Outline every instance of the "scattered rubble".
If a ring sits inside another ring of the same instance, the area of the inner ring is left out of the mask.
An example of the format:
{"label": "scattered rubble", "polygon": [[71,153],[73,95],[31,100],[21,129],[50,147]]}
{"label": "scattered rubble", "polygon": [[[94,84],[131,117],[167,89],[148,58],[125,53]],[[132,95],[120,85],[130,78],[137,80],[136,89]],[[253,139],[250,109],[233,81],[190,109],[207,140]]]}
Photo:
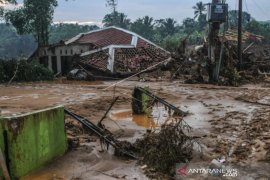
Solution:
{"label": "scattered rubble", "polygon": [[[245,84],[250,82],[257,83],[263,80],[270,72],[270,58],[269,54],[270,50],[270,47],[266,45],[259,45],[261,44],[253,45],[256,43],[247,44],[243,53],[244,63],[240,69],[237,54],[237,45],[234,40],[230,39],[227,34],[227,38],[224,43],[224,53],[220,71],[219,82],[216,84],[223,85],[234,86],[238,86],[241,84]],[[200,48],[196,48],[196,47],[187,54],[188,50],[186,50],[186,53],[182,54],[177,53],[173,55],[174,61],[172,61],[170,65],[172,69],[173,74],[172,79],[186,79],[185,83],[212,83],[213,67],[214,69],[215,64],[209,60],[208,55],[207,44],[203,44]],[[247,35],[251,36],[250,34]],[[220,44],[221,47],[221,41]]]}
{"label": "scattered rubble", "polygon": [[[258,103],[269,104],[269,89],[261,85],[250,85],[242,87],[221,87],[209,85],[187,85],[177,82],[162,82],[162,84],[157,82],[140,82],[141,86],[150,86],[152,94],[174,104],[184,110],[191,112],[184,119],[193,128],[191,132],[195,131],[200,133],[191,136],[182,120],[182,116],[170,116],[168,121],[159,128],[146,130],[143,126],[139,127],[133,120],[111,120],[110,116],[106,117],[102,123],[113,135],[120,143],[122,148],[138,154],[141,169],[134,164],[129,166],[138,168],[146,173],[149,178],[155,178],[168,179],[173,176],[174,170],[168,171],[166,176],[159,167],[151,166],[154,161],[158,162],[156,157],[161,157],[160,153],[165,153],[164,158],[170,150],[173,151],[174,146],[168,149],[167,145],[175,142],[173,136],[180,136],[187,140],[187,145],[191,146],[190,141],[196,144],[197,140],[208,149],[202,149],[204,153],[203,160],[208,166],[213,159],[225,156],[226,162],[236,164],[242,163],[246,165],[254,162],[259,163],[263,162],[269,163],[270,152],[269,151],[269,109],[267,105],[262,105]],[[59,102],[66,105],[67,108],[91,120],[94,124],[98,124],[99,120],[104,114],[114,99],[111,92],[115,92],[115,97],[121,96],[111,110],[116,111],[124,110],[129,107],[132,101],[131,95],[134,87],[130,85],[134,81],[128,81],[111,90],[102,90],[112,82],[105,82],[97,84],[88,84],[91,82],[80,82],[80,84],[46,83],[20,84],[13,85],[9,87],[1,86],[1,91],[2,98],[0,106],[4,113],[10,109],[5,107],[19,107],[23,108],[28,107],[37,108],[36,104],[31,103],[38,102],[44,107]],[[112,147],[109,152],[101,151],[100,142],[100,138],[90,131],[82,124],[66,115],[66,129],[71,149],[68,155],[69,158],[71,153],[80,154],[82,147],[88,147],[101,158],[100,162],[107,165],[97,167],[93,170],[98,170],[110,175],[117,174],[119,168],[112,172],[106,168],[109,166],[113,169],[113,165],[108,163],[113,159],[125,163],[131,161],[124,158],[120,158],[112,157]],[[87,164],[89,169],[93,166],[92,161],[96,162],[93,155],[84,154],[80,157],[84,162],[77,167],[83,166]],[[187,150],[180,153],[187,153],[187,156],[192,158],[191,162],[197,160],[196,153],[191,153]],[[178,121],[184,124],[177,126],[181,128],[176,134],[170,133]],[[50,170],[46,169],[50,172],[55,169],[66,169],[70,165],[64,166],[58,165]],[[163,158],[159,161],[170,164],[169,159]],[[122,152],[115,151],[116,156],[124,157]],[[95,96],[84,97],[80,94],[95,94]],[[190,146],[182,146],[177,143],[177,148],[187,148]],[[160,103],[154,105],[164,108],[164,104]],[[122,136],[118,136],[120,133],[119,126],[122,130]],[[129,174],[121,171],[122,176]],[[81,170],[75,175],[79,177]],[[30,111],[28,108],[21,111]],[[265,166],[259,166],[261,170]],[[63,164],[67,157],[64,157]],[[121,168],[127,164],[122,164]],[[105,150],[107,146],[103,146]],[[74,158],[74,154],[70,159]],[[90,173],[88,171],[83,174]]]}
{"label": "scattered rubble", "polygon": [[152,131],[145,134],[143,139],[138,139],[134,145],[139,152],[139,153],[142,158],[140,161],[141,165],[146,164],[149,168],[146,170],[152,169],[152,177],[155,171],[156,176],[159,173],[165,174],[171,177],[175,176],[175,167],[176,163],[187,163],[191,161],[193,154],[195,139],[185,134],[187,130],[188,132],[188,128],[181,118],[177,119],[177,117],[174,123],[167,124],[163,124],[160,129],[156,131]]}
{"label": "scattered rubble", "polygon": [[75,69],[71,71],[70,71],[67,76],[67,79],[70,80],[94,80],[93,77],[92,73],[91,75],[90,72],[86,72],[85,70],[81,69]]}

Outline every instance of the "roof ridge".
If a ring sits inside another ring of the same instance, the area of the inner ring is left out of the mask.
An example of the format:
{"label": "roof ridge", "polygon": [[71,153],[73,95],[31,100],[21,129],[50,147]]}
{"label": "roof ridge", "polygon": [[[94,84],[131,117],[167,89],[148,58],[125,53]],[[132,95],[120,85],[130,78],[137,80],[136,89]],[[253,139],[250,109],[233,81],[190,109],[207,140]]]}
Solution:
{"label": "roof ridge", "polygon": [[72,38],[71,38],[64,43],[67,45],[74,42],[82,37],[82,36],[90,34],[97,32],[98,32],[109,29],[116,28],[115,26],[109,26],[111,27],[107,27],[94,30],[84,33],[81,33],[77,35]]}
{"label": "roof ridge", "polygon": [[85,33],[81,33],[78,35],[66,41],[65,44],[67,45],[76,41],[82,37],[82,36],[90,34],[97,32],[103,31],[109,29],[116,29],[123,32],[127,33],[133,36],[135,36],[139,38],[156,47],[162,50],[168,52],[166,53],[171,53],[169,52],[160,46],[145,38],[136,33],[126,29],[114,26],[110,26],[108,27],[102,28],[95,30],[90,31]]}
{"label": "roof ridge", "polygon": [[169,52],[160,46],[147,39],[136,33],[129,30],[114,26],[111,26],[111,27],[119,30],[125,32],[134,36],[136,36],[141,39],[154,46],[167,52],[169,53],[171,52]]}

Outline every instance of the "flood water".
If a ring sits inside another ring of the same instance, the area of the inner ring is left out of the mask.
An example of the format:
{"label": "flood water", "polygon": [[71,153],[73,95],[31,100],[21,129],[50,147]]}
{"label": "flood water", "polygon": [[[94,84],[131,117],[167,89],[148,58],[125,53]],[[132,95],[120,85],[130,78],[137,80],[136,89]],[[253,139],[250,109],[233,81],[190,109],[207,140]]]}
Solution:
{"label": "flood water", "polygon": [[154,107],[149,115],[137,115],[133,114],[131,109],[120,110],[112,111],[110,114],[110,118],[115,121],[131,121],[138,125],[139,126],[147,128],[154,128],[158,127],[162,124],[168,120],[169,116],[168,112],[166,111],[164,107]]}

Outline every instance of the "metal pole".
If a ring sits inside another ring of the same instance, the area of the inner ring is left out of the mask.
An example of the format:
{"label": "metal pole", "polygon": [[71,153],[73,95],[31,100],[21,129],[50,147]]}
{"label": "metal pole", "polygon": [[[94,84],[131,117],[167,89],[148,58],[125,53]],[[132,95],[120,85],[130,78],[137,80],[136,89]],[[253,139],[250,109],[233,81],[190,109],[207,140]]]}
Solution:
{"label": "metal pole", "polygon": [[240,69],[242,64],[243,63],[242,56],[242,10],[243,12],[242,7],[242,0],[239,0],[239,8],[238,23],[238,51],[239,65]]}

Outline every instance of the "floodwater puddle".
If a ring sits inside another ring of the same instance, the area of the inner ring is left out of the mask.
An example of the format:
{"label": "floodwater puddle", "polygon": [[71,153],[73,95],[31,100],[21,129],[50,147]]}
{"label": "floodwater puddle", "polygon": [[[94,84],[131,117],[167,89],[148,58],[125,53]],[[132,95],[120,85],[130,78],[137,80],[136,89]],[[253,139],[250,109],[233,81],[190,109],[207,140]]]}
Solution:
{"label": "floodwater puddle", "polygon": [[131,121],[135,123],[139,126],[147,128],[154,128],[159,126],[165,122],[169,119],[169,115],[167,111],[166,111],[164,107],[154,107],[151,113],[150,114],[142,115],[136,115],[131,112],[133,111],[129,109],[112,111],[110,114],[110,118],[115,121]]}

